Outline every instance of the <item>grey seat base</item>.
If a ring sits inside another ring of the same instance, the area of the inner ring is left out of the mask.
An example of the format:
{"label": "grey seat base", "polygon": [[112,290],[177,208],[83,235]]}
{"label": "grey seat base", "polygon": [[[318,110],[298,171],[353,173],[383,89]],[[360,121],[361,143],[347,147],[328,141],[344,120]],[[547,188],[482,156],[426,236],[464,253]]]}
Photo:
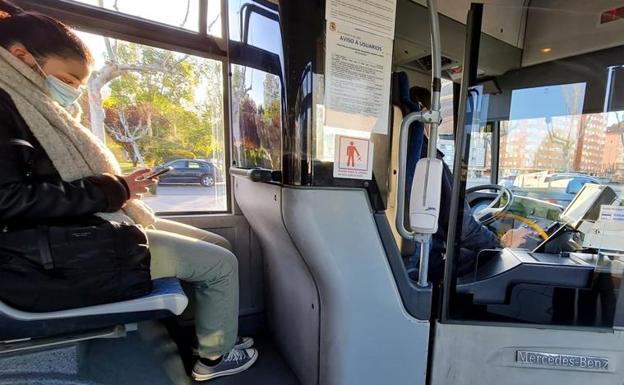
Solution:
{"label": "grey seat base", "polygon": [[132,300],[77,309],[45,313],[36,313],[20,311],[0,302],[0,341],[9,341],[28,338],[30,339],[86,332],[113,326],[182,314],[188,303],[188,299],[184,293],[178,280],[170,278],[154,280],[154,289],[150,295]]}

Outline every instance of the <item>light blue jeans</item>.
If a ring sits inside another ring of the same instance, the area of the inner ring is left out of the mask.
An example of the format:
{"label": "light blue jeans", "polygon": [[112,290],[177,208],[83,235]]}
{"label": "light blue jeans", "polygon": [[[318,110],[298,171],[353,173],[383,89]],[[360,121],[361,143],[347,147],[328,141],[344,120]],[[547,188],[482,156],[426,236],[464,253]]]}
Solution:
{"label": "light blue jeans", "polygon": [[152,278],[175,277],[194,285],[196,301],[195,319],[196,331],[199,344],[199,353],[201,357],[212,357],[228,353],[234,346],[238,331],[239,290],[238,281],[238,261],[231,251],[231,245],[226,239],[212,233],[190,226],[167,220],[159,219],[155,224],[153,229],[146,230],[151,252],[151,270]]}

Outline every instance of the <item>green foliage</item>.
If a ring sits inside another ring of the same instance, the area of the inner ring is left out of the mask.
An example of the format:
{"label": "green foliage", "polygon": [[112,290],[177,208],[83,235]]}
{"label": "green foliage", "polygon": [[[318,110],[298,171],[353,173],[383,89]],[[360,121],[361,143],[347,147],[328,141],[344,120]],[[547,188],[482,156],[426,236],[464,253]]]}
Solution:
{"label": "green foliage", "polygon": [[[103,101],[107,126],[123,132],[123,127],[120,113],[124,113],[129,127],[145,127],[146,135],[137,141],[138,147],[148,165],[154,165],[178,158],[210,158],[221,143],[215,143],[212,135],[215,129],[221,129],[222,99],[221,63],[173,52],[137,44],[118,41],[114,46],[114,60],[120,67],[127,66],[132,68],[109,83],[107,96]],[[131,151],[131,145],[118,143],[125,151],[127,159]]]}

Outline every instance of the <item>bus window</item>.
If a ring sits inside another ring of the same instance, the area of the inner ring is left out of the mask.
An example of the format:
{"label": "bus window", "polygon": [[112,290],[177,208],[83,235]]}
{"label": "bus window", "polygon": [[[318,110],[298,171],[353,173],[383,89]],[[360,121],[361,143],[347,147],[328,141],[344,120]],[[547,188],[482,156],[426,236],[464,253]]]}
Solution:
{"label": "bus window", "polygon": [[281,36],[278,15],[275,10],[251,1],[244,1],[230,4],[229,16],[231,65],[231,77],[230,81],[233,163],[236,167],[251,168],[258,167],[273,170],[281,170],[282,100],[282,82],[281,77],[282,59]]}
{"label": "bus window", "polygon": [[[79,31],[79,35],[92,51],[95,61],[95,69],[89,81],[88,90],[81,98],[82,120],[113,152],[118,159],[124,172],[140,167],[173,166],[176,170],[162,176],[159,183],[144,200],[156,213],[207,212],[227,211],[227,196],[225,178],[225,149],[223,117],[223,95],[222,62],[180,53]],[[199,173],[187,168],[175,168],[189,158],[211,164],[210,171]]]}
{"label": "bus window", "polygon": [[[95,6],[160,23],[194,32],[200,32],[199,18],[199,11],[201,13],[200,0],[185,0],[177,3],[173,7],[171,2],[167,0],[71,0],[73,1]],[[207,1],[207,15],[206,26],[208,34],[217,37],[222,37],[221,10],[221,1]]]}

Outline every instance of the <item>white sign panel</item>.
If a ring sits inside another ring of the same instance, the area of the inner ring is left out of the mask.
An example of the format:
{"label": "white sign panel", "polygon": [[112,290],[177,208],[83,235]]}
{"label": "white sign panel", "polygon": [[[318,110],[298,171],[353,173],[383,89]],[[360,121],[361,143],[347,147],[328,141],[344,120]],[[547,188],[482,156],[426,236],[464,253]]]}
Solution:
{"label": "white sign panel", "polygon": [[602,205],[600,211],[600,221],[624,223],[624,207],[615,205]]}
{"label": "white sign panel", "polygon": [[337,178],[362,179],[368,180],[372,179],[373,153],[373,143],[369,140],[344,136],[336,135],[333,176]]}
{"label": "white sign panel", "polygon": [[388,134],[393,39],[382,37],[360,30],[345,22],[327,21],[327,29],[325,91],[325,125],[340,128],[357,130],[382,134]]}
{"label": "white sign panel", "polygon": [[393,39],[394,37],[396,6],[396,0],[327,0],[326,9],[326,19],[341,22],[347,22],[353,24],[373,33]]}

